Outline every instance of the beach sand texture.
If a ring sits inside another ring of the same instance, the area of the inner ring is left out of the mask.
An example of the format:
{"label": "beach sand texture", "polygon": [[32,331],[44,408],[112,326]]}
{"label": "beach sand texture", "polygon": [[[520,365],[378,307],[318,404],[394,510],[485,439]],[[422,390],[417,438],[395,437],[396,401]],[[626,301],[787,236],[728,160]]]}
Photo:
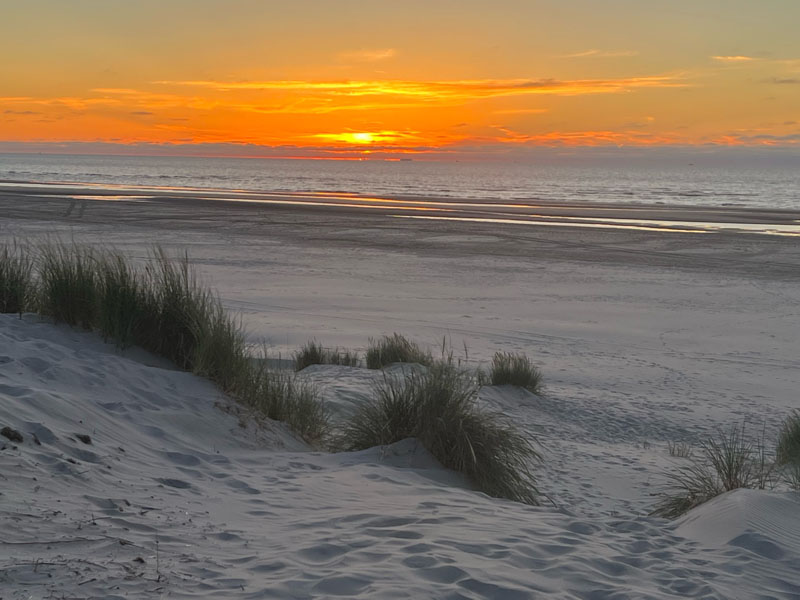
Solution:
{"label": "beach sand texture", "polygon": [[[0,452],[3,524],[0,564],[3,595],[13,598],[47,597],[430,598],[800,598],[797,493],[735,491],[673,522],[647,517],[666,470],[681,462],[667,452],[667,442],[696,442],[720,428],[744,422],[771,433],[797,403],[800,282],[800,249],[793,238],[737,233],[700,234],[409,221],[359,212],[246,206],[232,210],[222,203],[90,201],[79,216],[63,197],[24,202],[9,194],[1,196],[0,239],[59,238],[115,247],[141,258],[153,243],[188,252],[202,276],[218,290],[226,306],[240,312],[255,341],[264,336],[285,356],[312,337],[330,346],[363,348],[368,337],[399,331],[435,348],[444,337],[457,353],[466,342],[469,362],[487,361],[496,350],[525,351],[542,369],[546,383],[541,397],[511,388],[484,388],[480,401],[503,410],[542,443],[541,488],[557,506],[528,507],[474,493],[413,443],[337,456],[308,450],[276,423],[257,428],[208,383],[140,355],[121,356],[95,336],[12,316],[0,318],[0,423],[18,429],[26,438]],[[304,371],[340,416],[364,400],[378,374],[361,369],[315,366]]]}

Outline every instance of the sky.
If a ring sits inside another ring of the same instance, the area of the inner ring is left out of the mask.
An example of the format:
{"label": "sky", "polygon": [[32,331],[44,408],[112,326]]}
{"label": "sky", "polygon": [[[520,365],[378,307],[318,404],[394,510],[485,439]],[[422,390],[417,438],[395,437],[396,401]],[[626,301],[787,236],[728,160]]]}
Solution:
{"label": "sky", "polygon": [[0,0],[0,151],[126,153],[377,159],[523,159],[547,148],[765,148],[800,153],[800,1],[796,0],[233,0]]}

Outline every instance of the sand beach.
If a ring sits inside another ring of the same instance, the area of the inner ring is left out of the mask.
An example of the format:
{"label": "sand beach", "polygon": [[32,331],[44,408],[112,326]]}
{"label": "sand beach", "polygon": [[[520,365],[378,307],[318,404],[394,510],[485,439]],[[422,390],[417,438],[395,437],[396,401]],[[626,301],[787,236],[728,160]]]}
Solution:
{"label": "sand beach", "polygon": [[[369,598],[800,598],[799,496],[789,491],[734,490],[674,522],[648,516],[668,471],[684,460],[669,453],[671,443],[696,444],[721,429],[742,424],[774,438],[783,419],[797,406],[800,281],[800,247],[791,233],[800,216],[789,211],[581,205],[545,206],[535,209],[561,226],[497,221],[533,221],[529,207],[427,206],[424,199],[296,198],[200,199],[191,191],[67,188],[8,184],[0,188],[0,241],[57,239],[114,248],[141,260],[154,244],[188,254],[203,280],[217,290],[226,308],[241,315],[254,343],[263,341],[285,358],[309,339],[362,351],[369,338],[397,331],[435,349],[444,343],[467,364],[484,365],[497,350],[526,352],[545,375],[541,395],[510,387],[483,387],[479,402],[505,413],[539,442],[544,462],[535,470],[546,501],[538,508],[487,497],[441,466],[414,441],[356,453],[330,454],[309,448],[276,422],[257,423],[207,382],[141,353],[120,353],[93,334],[6,314],[0,321],[0,421],[26,436],[0,451],[4,532],[0,546],[0,581],[8,598],[48,597]],[[335,415],[345,416],[368,397],[379,373],[359,368],[316,365],[299,374],[319,387]]]}

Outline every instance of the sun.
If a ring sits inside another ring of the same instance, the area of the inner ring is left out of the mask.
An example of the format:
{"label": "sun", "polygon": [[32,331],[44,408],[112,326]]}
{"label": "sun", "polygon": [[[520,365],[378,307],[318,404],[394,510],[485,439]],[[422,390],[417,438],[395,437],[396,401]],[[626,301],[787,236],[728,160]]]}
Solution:
{"label": "sun", "polygon": [[369,144],[375,141],[375,136],[370,133],[362,132],[360,133],[355,133],[345,134],[346,137],[350,139],[346,140],[357,144]]}
{"label": "sun", "polygon": [[382,130],[383,131],[363,132],[325,133],[315,134],[312,137],[325,140],[331,142],[336,142],[351,145],[358,145],[363,146],[375,144],[390,144],[402,138],[406,138],[411,137],[406,134],[402,134],[396,131]]}

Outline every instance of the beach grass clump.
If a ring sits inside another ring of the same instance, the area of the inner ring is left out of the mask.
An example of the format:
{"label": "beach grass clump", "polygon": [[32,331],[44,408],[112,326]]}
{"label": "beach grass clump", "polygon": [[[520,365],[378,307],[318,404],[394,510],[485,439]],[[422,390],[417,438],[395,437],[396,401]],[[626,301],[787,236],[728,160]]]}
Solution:
{"label": "beach grass clump", "polygon": [[144,321],[149,290],[144,279],[122,255],[115,253],[104,253],[97,261],[98,306],[97,327],[105,341],[113,340],[120,348],[126,348],[134,344]]}
{"label": "beach grass clump", "polygon": [[28,307],[29,302],[34,296],[33,269],[34,262],[26,250],[15,243],[3,245],[0,249],[0,313],[11,313],[22,314]]}
{"label": "beach grass clump", "polygon": [[668,441],[667,444],[668,452],[671,457],[682,458],[691,458],[693,451],[693,446],[686,442],[676,442]]}
{"label": "beach grass clump", "polygon": [[167,358],[184,370],[193,371],[197,364],[196,351],[200,345],[203,332],[210,329],[207,325],[218,302],[211,292],[199,284],[186,254],[177,259],[170,258],[161,247],[157,247],[146,267],[148,293],[143,304],[146,325],[140,343],[143,347]]}
{"label": "beach grass clump", "polygon": [[676,518],[696,507],[726,492],[740,488],[765,489],[774,485],[773,477],[774,463],[766,453],[763,437],[756,439],[752,439],[746,436],[744,426],[734,426],[727,432],[721,430],[716,438],[710,438],[700,443],[697,454],[692,455],[690,464],[681,467],[668,475],[669,488],[661,494],[662,498],[655,506],[651,514],[668,518]]}
{"label": "beach grass clump", "polygon": [[423,351],[418,344],[397,333],[394,333],[390,336],[386,335],[376,340],[370,338],[365,357],[367,369],[380,369],[394,363],[415,363],[427,366],[433,365],[433,358],[430,352]]}
{"label": "beach grass clump", "polygon": [[324,348],[321,344],[315,341],[311,340],[304,345],[294,356],[295,364],[295,370],[300,371],[311,365],[336,365],[354,367],[359,366],[360,361],[358,353],[346,350]]}
{"label": "beach grass clump", "polygon": [[344,426],[337,445],[344,450],[360,450],[394,443],[407,438],[415,438],[445,467],[463,473],[478,489],[491,496],[537,505],[537,491],[531,466],[541,458],[533,445],[504,415],[481,408],[477,404],[478,385],[473,375],[459,368],[448,360],[433,362],[426,370],[410,370],[400,375],[386,375],[381,383],[376,386],[372,402],[364,404]]}
{"label": "beach grass clump", "polygon": [[249,362],[248,367],[240,371],[240,378],[237,383],[235,395],[241,402],[253,408],[263,415],[273,420],[285,422],[295,432],[308,442],[314,444],[321,444],[328,432],[329,424],[328,414],[316,388],[309,383],[298,380],[292,373],[270,369],[267,365],[266,355],[261,359]]}
{"label": "beach grass clump", "polygon": [[493,358],[489,374],[489,379],[492,385],[511,385],[523,388],[533,393],[538,393],[541,381],[541,374],[539,370],[524,353],[496,352]]}
{"label": "beach grass clump", "polygon": [[782,429],[779,435],[776,451],[776,460],[781,465],[787,465],[792,464],[800,466],[800,411],[796,411],[784,421]]}
{"label": "beach grass clump", "polygon": [[243,379],[248,369],[253,368],[246,344],[246,334],[240,320],[228,315],[218,300],[215,298],[207,304],[204,318],[197,323],[198,331],[196,337],[197,341],[194,349],[193,364],[193,371],[200,376],[206,377],[217,383],[224,391],[237,394],[237,387]]}
{"label": "beach grass clump", "polygon": [[[282,372],[268,370],[266,360],[254,361],[247,349],[245,332],[240,321],[227,313],[218,297],[199,282],[187,256],[173,258],[157,246],[143,266],[138,267],[118,252],[58,243],[41,246],[34,270],[38,280],[35,308],[55,321],[98,331],[104,338],[123,348],[135,345],[170,360],[178,367],[209,379],[237,400],[254,408],[270,418],[284,422],[308,442],[321,442],[327,430],[327,413],[316,389]],[[25,283],[14,285],[14,311],[20,310],[19,287],[31,285],[30,264],[7,249],[0,254],[0,278],[12,272]]]}
{"label": "beach grass clump", "polygon": [[776,451],[776,461],[779,466],[783,467],[784,475],[787,482],[793,489],[800,490],[800,411],[796,411],[784,421],[782,429],[779,435]]}
{"label": "beach grass clump", "polygon": [[61,322],[91,330],[96,325],[98,314],[99,283],[96,252],[90,248],[81,246],[57,243],[43,246],[40,251],[38,268],[39,282],[39,312],[50,317],[57,323]]}

